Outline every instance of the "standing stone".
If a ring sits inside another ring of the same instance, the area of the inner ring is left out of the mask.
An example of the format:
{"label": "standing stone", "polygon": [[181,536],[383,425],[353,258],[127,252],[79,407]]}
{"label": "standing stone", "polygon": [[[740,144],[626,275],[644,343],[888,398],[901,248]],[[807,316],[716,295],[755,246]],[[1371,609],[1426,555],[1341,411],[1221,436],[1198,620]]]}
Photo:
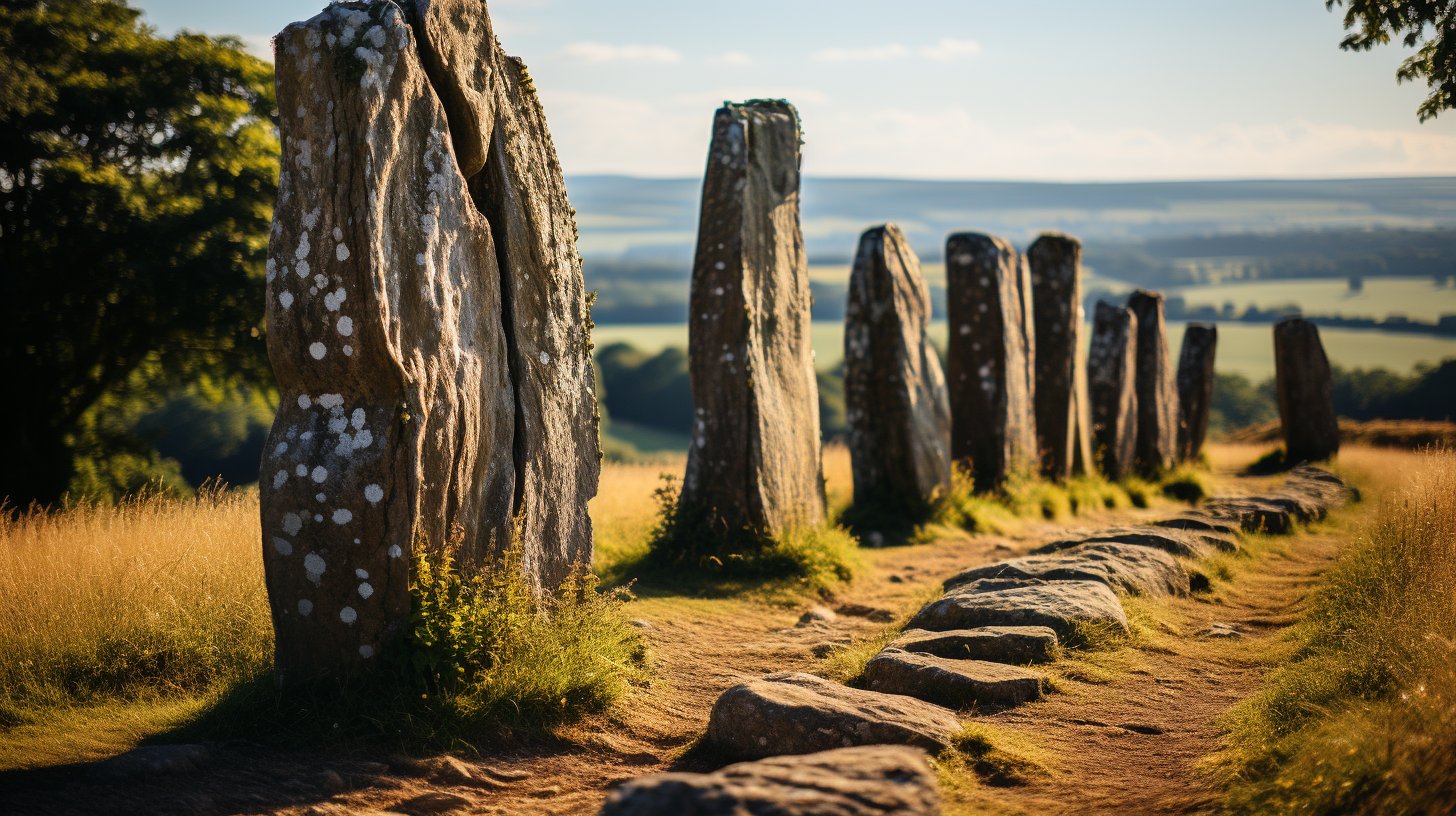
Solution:
{"label": "standing stone", "polygon": [[1129,298],[1128,307],[1137,318],[1137,346],[1136,379],[1138,426],[1134,457],[1136,468],[1145,473],[1152,474],[1172,468],[1175,459],[1177,439],[1177,394],[1164,321],[1163,297],[1161,293],[1138,290]]}
{"label": "standing stone", "polygon": [[1026,265],[1008,241],[988,235],[964,232],[948,237],[946,255],[949,337],[948,372],[952,416],[951,455],[956,462],[969,460],[978,490],[994,489],[1014,474],[1028,474],[1036,467],[1037,453],[1032,398],[1033,381],[1023,288]]}
{"label": "standing stone", "polygon": [[889,224],[867,230],[861,237],[850,279],[846,310],[844,391],[856,506],[912,513],[928,506],[936,493],[950,486],[950,411],[945,380],[937,353],[925,333],[932,312],[929,291],[920,271],[919,260],[897,226]]}
{"label": "standing stone", "polygon": [[1215,356],[1217,341],[1217,326],[1209,323],[1188,323],[1182,343],[1176,381],[1177,385],[1179,414],[1178,437],[1178,458],[1183,461],[1197,460],[1206,435],[1213,390]]}
{"label": "standing stone", "polygon": [[1087,367],[1087,372],[1094,454],[1102,472],[1109,478],[1119,480],[1130,474],[1133,465],[1137,432],[1136,356],[1138,319],[1129,308],[1099,302],[1096,309]]}
{"label": "standing stone", "polygon": [[1032,288],[1033,319],[1036,355],[1035,378],[1035,424],[1042,475],[1061,480],[1071,475],[1079,459],[1086,466],[1091,459],[1087,438],[1090,422],[1085,419],[1085,396],[1079,395],[1079,384],[1085,394],[1085,381],[1079,371],[1080,339],[1083,320],[1080,284],[1081,243],[1074,238],[1056,233],[1045,233],[1034,242],[1028,251]]}
{"label": "standing stone", "polygon": [[[501,215],[481,206],[471,177],[449,131],[454,118],[423,58],[422,28],[393,4],[333,5],[309,21],[288,26],[276,39],[276,69],[283,156],[267,269],[269,352],[282,398],[259,473],[264,562],[275,634],[275,672],[280,683],[367,668],[408,623],[410,554],[417,547],[451,552],[462,562],[477,563],[512,546],[513,516],[529,529],[542,504],[570,522],[549,540],[539,529],[521,538],[525,576],[536,586],[552,586],[592,550],[585,502],[595,492],[596,434],[554,424],[534,440],[517,415],[538,409],[523,379],[570,402],[581,387],[592,406],[593,375],[584,344],[580,265],[561,256],[519,266],[502,244],[515,238]],[[519,290],[516,277],[576,293],[576,308],[560,315],[576,341],[555,370],[522,371],[516,355],[544,330],[503,320]],[[497,133],[530,131],[519,109],[536,103],[513,79],[492,70],[492,82],[506,83],[483,125]],[[582,476],[532,490],[531,455],[544,446]],[[562,186],[559,170],[543,163],[516,190],[538,207]],[[482,5],[451,12],[456,22],[481,33],[481,59],[501,60]],[[568,210],[563,221],[541,222],[554,236],[573,229]],[[537,152],[551,150],[543,128],[532,132]]]}
{"label": "standing stone", "polygon": [[760,100],[722,106],[716,113],[704,184],[690,299],[689,358],[696,417],[680,506],[706,511],[710,523],[732,530],[747,528],[775,534],[792,527],[822,524],[825,515],[817,392],[810,337],[810,294],[800,217],[800,132],[797,111],[784,100]]}
{"label": "standing stone", "polygon": [[1330,368],[1315,325],[1300,318],[1286,318],[1276,323],[1273,328],[1278,401],[1287,462],[1294,463],[1324,460],[1338,452],[1340,442],[1338,425],[1333,403],[1333,386]]}

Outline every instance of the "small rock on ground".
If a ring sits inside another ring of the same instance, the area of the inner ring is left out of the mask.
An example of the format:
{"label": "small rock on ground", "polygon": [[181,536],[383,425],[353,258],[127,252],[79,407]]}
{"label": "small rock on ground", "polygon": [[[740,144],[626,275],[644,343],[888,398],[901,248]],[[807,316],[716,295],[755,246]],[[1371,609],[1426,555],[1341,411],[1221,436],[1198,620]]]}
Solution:
{"label": "small rock on ground", "polygon": [[936,777],[923,750],[901,746],[877,745],[837,749],[800,756],[783,756],[732,765],[710,774],[669,773],[652,775],[627,782],[608,795],[599,816],[681,816],[685,814],[752,814],[756,816],[875,816],[882,814],[929,816],[942,813]]}
{"label": "small rock on ground", "polygon": [[803,754],[843,747],[873,744],[912,745],[936,751],[948,746],[961,727],[953,711],[912,698],[852,688],[811,675],[784,671],[727,689],[712,706],[707,735],[709,740],[743,757],[758,758],[787,754]]}
{"label": "small rock on ground", "polygon": [[901,694],[951,708],[1002,708],[1014,706],[1040,698],[1046,678],[1042,674],[1023,668],[985,661],[942,658],[927,654],[886,648],[868,662],[863,673],[864,682],[873,690],[891,694]]}

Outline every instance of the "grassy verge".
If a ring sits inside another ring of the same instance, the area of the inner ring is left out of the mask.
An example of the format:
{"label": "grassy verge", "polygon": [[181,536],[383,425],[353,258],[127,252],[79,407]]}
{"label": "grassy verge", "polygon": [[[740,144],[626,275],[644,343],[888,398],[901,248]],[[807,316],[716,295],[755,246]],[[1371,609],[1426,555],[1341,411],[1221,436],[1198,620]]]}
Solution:
{"label": "grassy verge", "polygon": [[262,572],[256,493],[213,491],[185,500],[148,496],[114,507],[82,506],[55,513],[0,514],[0,769],[95,758],[130,748],[137,741],[170,731],[166,738],[247,738],[271,744],[370,742],[400,749],[466,749],[475,742],[547,737],[553,727],[607,707],[645,674],[643,641],[627,620],[624,596],[598,592],[594,575],[579,572],[557,592],[539,600],[527,589],[517,562],[509,557],[472,575],[446,564],[417,561],[412,589],[414,618],[410,636],[391,657],[391,669],[371,679],[277,692],[271,681],[272,633]]}
{"label": "grassy verge", "polygon": [[1265,691],[1231,711],[1224,720],[1231,742],[1221,765],[1229,783],[1228,810],[1238,813],[1443,813],[1456,798],[1456,668],[1456,569],[1456,453],[1428,452],[1405,475],[1404,488],[1383,500],[1370,523],[1323,578],[1309,610],[1294,631],[1287,658],[1271,675]]}

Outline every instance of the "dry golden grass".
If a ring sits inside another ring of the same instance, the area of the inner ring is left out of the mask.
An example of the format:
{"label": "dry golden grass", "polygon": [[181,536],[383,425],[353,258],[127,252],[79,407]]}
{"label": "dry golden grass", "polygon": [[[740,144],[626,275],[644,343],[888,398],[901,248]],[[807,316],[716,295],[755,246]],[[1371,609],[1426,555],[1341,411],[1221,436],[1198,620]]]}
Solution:
{"label": "dry golden grass", "polygon": [[658,505],[654,495],[656,490],[664,485],[663,476],[670,476],[680,481],[685,468],[686,456],[680,456],[668,463],[603,463],[597,496],[589,503],[595,541],[595,566],[600,573],[618,563],[639,558],[646,552],[650,533],[657,519]]}

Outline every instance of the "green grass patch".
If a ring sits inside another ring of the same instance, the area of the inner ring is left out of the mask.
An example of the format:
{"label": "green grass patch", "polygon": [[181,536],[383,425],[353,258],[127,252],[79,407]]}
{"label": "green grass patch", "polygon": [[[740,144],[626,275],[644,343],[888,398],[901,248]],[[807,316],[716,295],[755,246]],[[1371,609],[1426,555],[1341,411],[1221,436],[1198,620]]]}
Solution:
{"label": "green grass patch", "polygon": [[1443,813],[1456,798],[1451,781],[1456,775],[1456,611],[1456,461],[1456,453],[1434,452],[1423,455],[1404,489],[1382,503],[1372,520],[1325,575],[1264,691],[1232,710],[1223,720],[1231,741],[1218,766],[1229,784],[1228,807],[1234,813]]}
{"label": "green grass patch", "polygon": [[657,521],[639,558],[625,558],[612,565],[606,574],[614,581],[636,576],[651,590],[670,586],[674,592],[730,594],[753,590],[823,594],[850,581],[862,567],[856,537],[840,526],[795,527],[775,535],[746,527],[734,529],[724,526],[708,509],[684,505],[677,479],[664,474],[663,485],[656,491]]}
{"label": "green grass patch", "polygon": [[954,797],[970,794],[981,784],[999,787],[1022,785],[1052,776],[1052,766],[1049,752],[1022,734],[981,722],[968,722],[953,740],[951,746],[939,754],[934,761],[942,789]]}

